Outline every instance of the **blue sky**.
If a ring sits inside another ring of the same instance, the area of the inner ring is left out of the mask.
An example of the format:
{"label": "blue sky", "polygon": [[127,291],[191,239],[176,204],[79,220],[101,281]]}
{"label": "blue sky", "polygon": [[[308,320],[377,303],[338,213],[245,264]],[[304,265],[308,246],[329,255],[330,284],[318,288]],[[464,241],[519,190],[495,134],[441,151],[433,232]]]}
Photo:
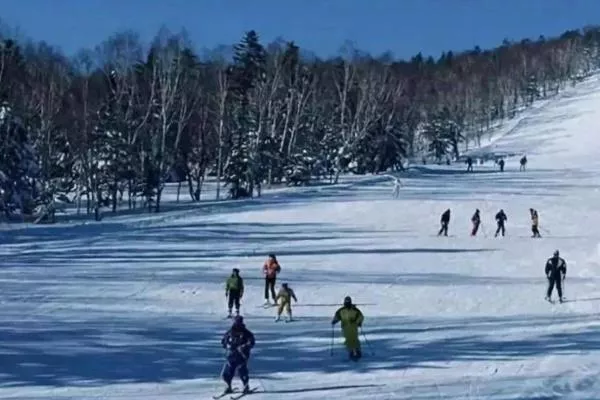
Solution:
{"label": "blue sky", "polygon": [[238,41],[246,30],[255,29],[265,43],[282,36],[321,56],[335,55],[347,39],[353,41],[358,48],[377,55],[390,50],[396,57],[407,58],[421,51],[426,55],[438,56],[442,51],[471,49],[476,45],[484,48],[497,46],[503,39],[537,38],[541,34],[548,36],[559,34],[564,30],[600,23],[600,0],[0,0],[1,20],[12,28],[17,27],[25,36],[59,46],[68,54],[74,54],[80,47],[92,48],[117,30],[134,29],[148,42],[163,24],[173,31],[184,27],[198,48],[213,48],[221,44],[229,45]]}

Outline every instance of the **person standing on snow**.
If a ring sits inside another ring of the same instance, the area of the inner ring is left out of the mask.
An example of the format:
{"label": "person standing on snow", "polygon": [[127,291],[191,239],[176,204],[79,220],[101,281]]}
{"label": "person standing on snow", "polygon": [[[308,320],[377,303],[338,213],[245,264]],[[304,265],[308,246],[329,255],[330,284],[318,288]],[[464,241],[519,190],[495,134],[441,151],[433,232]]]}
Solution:
{"label": "person standing on snow", "polygon": [[466,164],[467,162],[467,172],[473,172],[473,159],[471,157],[467,157]]}
{"label": "person standing on snow", "polygon": [[449,208],[442,214],[440,222],[441,224],[441,228],[439,232],[438,231],[438,236],[440,236],[444,233],[444,236],[448,236],[448,227],[450,220],[450,216],[451,212]]}
{"label": "person standing on snow", "polygon": [[508,219],[507,216],[502,209],[496,214],[495,218],[497,223],[497,229],[495,233],[495,237],[496,237],[501,233],[504,238],[505,234],[505,223]]}
{"label": "person standing on snow", "polygon": [[524,155],[520,160],[520,171],[524,171],[526,170],[526,166],[528,161],[526,156]]}
{"label": "person standing on snow", "polygon": [[361,348],[361,344],[359,338],[359,329],[362,325],[364,318],[362,313],[352,302],[351,298],[348,295],[344,300],[343,306],[337,310],[331,322],[332,326],[340,322],[343,335],[345,339],[345,345],[349,353],[350,360],[357,361],[362,357]]}
{"label": "person standing on snow", "polygon": [[478,209],[477,208],[474,214],[471,219],[473,226],[471,233],[471,236],[476,236],[477,233],[480,225],[481,223],[480,210]]}
{"label": "person standing on snow", "polygon": [[265,290],[264,288],[265,305],[269,305],[269,293],[274,301],[274,306],[277,303],[275,289],[277,275],[281,270],[280,264],[278,262],[275,254],[270,254],[265,262],[263,266],[263,271],[265,278]]}
{"label": "person standing on snow", "polygon": [[556,250],[553,255],[553,257],[548,259],[545,266],[545,273],[548,280],[548,287],[545,299],[551,301],[552,292],[555,286],[558,294],[560,303],[564,303],[563,302],[562,284],[566,276],[567,270],[567,266],[565,260],[559,256],[560,254],[558,250]]}
{"label": "person standing on snow", "polygon": [[400,182],[399,178],[395,178],[394,182],[394,186],[393,193],[394,198],[398,198],[400,193],[400,188],[402,187],[401,180]]}
{"label": "person standing on snow", "polygon": [[279,302],[277,313],[276,322],[278,322],[283,311],[285,309],[288,315],[288,322],[292,322],[292,313],[291,302],[292,298],[296,303],[298,301],[294,291],[289,287],[287,283],[283,283],[281,288],[276,297],[276,302]]}
{"label": "person standing on snow", "polygon": [[249,373],[247,364],[250,356],[250,352],[255,344],[254,334],[247,329],[242,316],[236,316],[232,326],[224,335],[221,341],[223,348],[227,350],[225,363],[222,372],[222,378],[227,386],[223,394],[234,393],[231,384],[233,378],[237,372],[244,386],[242,391],[247,394],[251,391],[249,385]]}
{"label": "person standing on snow", "polygon": [[530,212],[532,224],[532,237],[535,238],[541,238],[541,235],[539,231],[539,218],[537,210],[530,208]]}
{"label": "person standing on snow", "polygon": [[240,301],[243,295],[244,291],[244,284],[243,280],[239,274],[239,268],[234,268],[231,275],[226,282],[226,298],[228,298],[228,318],[232,318],[232,309],[235,304],[236,311],[236,315],[239,315],[240,309]]}

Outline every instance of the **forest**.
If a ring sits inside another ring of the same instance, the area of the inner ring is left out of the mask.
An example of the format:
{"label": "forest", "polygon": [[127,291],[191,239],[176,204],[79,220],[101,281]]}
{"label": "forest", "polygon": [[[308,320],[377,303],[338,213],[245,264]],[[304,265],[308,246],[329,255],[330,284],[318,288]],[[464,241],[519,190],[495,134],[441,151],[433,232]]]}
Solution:
{"label": "forest", "polygon": [[318,179],[333,183],[344,173],[364,174],[403,169],[412,160],[439,162],[459,159],[461,152],[478,145],[488,130],[523,111],[537,101],[550,97],[596,72],[600,64],[600,26],[567,31],[560,36],[515,42],[506,40],[495,48],[443,53],[436,59],[418,54],[408,60],[398,60],[387,54],[375,57],[346,44],[335,58],[321,59],[289,40],[263,44],[257,32],[249,31],[235,45],[200,54],[185,32],[172,33],[163,27],[148,45],[133,31],[118,32],[93,49],[84,49],[72,58],[45,42],[23,41],[4,33],[0,40],[0,209],[5,218],[30,216],[42,209],[53,215],[57,200],[77,203],[78,211],[98,216],[100,209],[142,208],[159,213],[163,190],[167,182],[180,182],[185,196],[200,202],[204,182],[209,176],[217,182],[217,199],[237,199],[260,196],[261,189],[275,184],[308,185]]}

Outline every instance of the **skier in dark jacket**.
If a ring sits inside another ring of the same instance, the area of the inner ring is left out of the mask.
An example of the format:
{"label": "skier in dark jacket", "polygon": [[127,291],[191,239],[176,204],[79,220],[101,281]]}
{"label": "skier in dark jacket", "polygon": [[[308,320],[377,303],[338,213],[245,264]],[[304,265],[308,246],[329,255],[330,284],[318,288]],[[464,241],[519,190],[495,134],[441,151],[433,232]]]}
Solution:
{"label": "skier in dark jacket", "polygon": [[449,208],[442,214],[440,222],[441,224],[441,228],[439,232],[438,231],[438,236],[440,236],[444,233],[444,236],[448,236],[448,227],[450,220],[450,216],[451,212]]}
{"label": "skier in dark jacket", "polygon": [[471,219],[472,225],[473,223],[473,228],[471,234],[471,236],[476,236],[477,233],[480,225],[481,223],[480,210],[478,209],[477,208],[474,214]]}
{"label": "skier in dark jacket", "polygon": [[498,162],[498,164],[500,168],[500,172],[504,172],[505,163],[504,159],[500,159]]}
{"label": "skier in dark jacket", "polygon": [[227,385],[224,393],[232,393],[231,382],[237,370],[237,372],[244,386],[243,390],[244,394],[250,392],[249,381],[249,373],[247,364],[250,356],[250,352],[255,344],[254,334],[247,329],[241,316],[236,316],[233,325],[224,335],[221,341],[223,348],[227,350],[226,361],[222,371],[222,377]]}
{"label": "skier in dark jacket", "polygon": [[472,172],[473,170],[473,159],[470,157],[468,157],[466,161],[467,165],[467,172]]}
{"label": "skier in dark jacket", "polygon": [[501,233],[504,238],[505,234],[505,223],[508,219],[507,216],[502,209],[496,214],[495,219],[497,223],[497,229],[495,233],[495,237],[496,237]]}
{"label": "skier in dark jacket", "polygon": [[228,318],[232,318],[232,309],[235,304],[236,314],[239,315],[240,309],[240,301],[243,296],[244,290],[244,283],[242,278],[239,274],[239,268],[234,268],[231,275],[226,282],[226,296],[228,299]]}
{"label": "skier in dark jacket", "polygon": [[520,171],[525,171],[526,169],[526,165],[528,161],[526,156],[524,155],[520,160]]}
{"label": "skier in dark jacket", "polygon": [[559,256],[559,251],[557,250],[553,253],[553,257],[548,259],[545,266],[545,273],[548,280],[548,287],[546,296],[546,300],[551,301],[552,292],[555,285],[561,304],[564,300],[563,298],[562,287],[562,283],[566,276],[567,270],[567,266],[565,260]]}

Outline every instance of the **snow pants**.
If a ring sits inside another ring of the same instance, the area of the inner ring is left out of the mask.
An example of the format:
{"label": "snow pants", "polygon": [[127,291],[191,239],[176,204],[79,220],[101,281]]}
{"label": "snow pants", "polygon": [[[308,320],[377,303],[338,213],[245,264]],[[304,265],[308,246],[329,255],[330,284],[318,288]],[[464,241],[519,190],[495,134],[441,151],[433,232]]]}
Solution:
{"label": "snow pants", "polygon": [[541,235],[540,233],[537,225],[532,225],[532,229],[533,237],[541,237]]}
{"label": "snow pants", "polygon": [[498,222],[497,225],[497,229],[495,233],[496,238],[500,233],[503,236],[505,236],[505,226],[504,222]]}
{"label": "snow pants", "polygon": [[276,301],[276,295],[275,291],[276,277],[265,277],[265,281],[264,296],[265,300],[269,301],[269,293],[274,301]]}
{"label": "snow pants", "polygon": [[441,223],[442,225],[440,231],[438,232],[438,236],[442,235],[443,234],[444,236],[448,236],[448,228],[449,222],[443,222]]}
{"label": "snow pants", "polygon": [[471,232],[471,236],[476,236],[477,233],[480,225],[480,223],[473,223],[473,228]]}
{"label": "snow pants", "polygon": [[241,297],[239,291],[231,291],[229,292],[228,301],[228,309],[231,313],[231,311],[234,305],[236,309],[239,313],[240,307],[240,301]]}
{"label": "snow pants", "polygon": [[559,275],[559,277],[550,277],[548,278],[548,282],[547,297],[550,298],[552,294],[552,292],[555,286],[558,294],[559,298],[563,298],[562,287],[562,279]]}
{"label": "snow pants", "polygon": [[361,344],[360,344],[358,328],[356,325],[350,325],[342,328],[342,332],[345,339],[345,345],[347,350],[351,352],[357,350],[359,351]]}
{"label": "snow pants", "polygon": [[287,314],[291,316],[292,314],[291,305],[291,301],[287,301],[282,299],[278,306],[277,314],[278,316],[281,315],[284,310],[288,313]]}
{"label": "snow pants", "polygon": [[237,371],[239,377],[244,385],[247,385],[249,378],[249,373],[246,361],[237,363],[235,362],[226,361],[223,367],[222,374],[221,374],[224,381],[227,385],[231,385],[231,383]]}

